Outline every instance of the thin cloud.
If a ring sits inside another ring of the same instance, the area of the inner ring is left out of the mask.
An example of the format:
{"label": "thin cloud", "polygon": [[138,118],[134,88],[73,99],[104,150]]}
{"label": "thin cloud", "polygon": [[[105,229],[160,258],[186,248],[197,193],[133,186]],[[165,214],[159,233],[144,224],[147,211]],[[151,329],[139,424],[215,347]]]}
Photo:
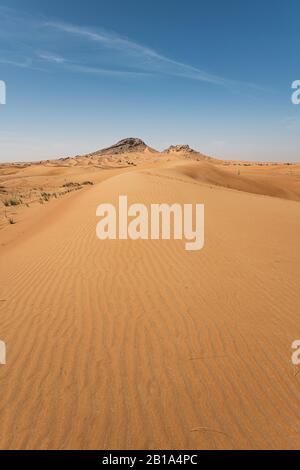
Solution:
{"label": "thin cloud", "polygon": [[55,64],[60,65],[64,65],[70,70],[76,72],[80,72],[90,74],[94,74],[111,76],[120,77],[136,77],[150,75],[144,72],[139,72],[120,70],[110,69],[77,64],[78,63],[73,63],[62,56],[58,56],[50,53],[37,53],[37,57],[42,60]]}
{"label": "thin cloud", "polygon": [[57,64],[62,64],[66,62],[65,58],[49,53],[38,53],[37,55],[40,59]]}
{"label": "thin cloud", "polygon": [[103,31],[100,33],[93,30],[64,23],[48,22],[44,26],[55,29],[61,32],[81,37],[93,42],[97,42],[106,48],[114,50],[133,57],[142,61],[138,64],[140,67],[147,68],[153,73],[160,73],[195,80],[226,86],[232,86],[238,84],[239,82],[208,73],[204,71],[184,63],[172,59],[163,55],[152,49],[120,36],[115,33],[108,33]]}
{"label": "thin cloud", "polygon": [[74,71],[91,74],[105,75],[109,76],[122,77],[136,77],[147,76],[151,75],[149,73],[141,72],[137,72],[121,70],[117,70],[100,68],[95,67],[85,66],[74,64],[69,64],[67,69]]}
{"label": "thin cloud", "polygon": [[31,67],[32,63],[32,60],[30,59],[25,60],[21,62],[8,59],[0,59],[0,64],[6,65],[10,65],[16,67],[24,68],[28,68]]}
{"label": "thin cloud", "polygon": [[[196,81],[204,82],[237,90],[243,88],[254,91],[262,91],[262,88],[254,84],[237,81],[213,74],[193,66],[166,56],[151,48],[112,32],[92,29],[57,21],[45,21],[39,17],[34,17],[14,11],[15,10],[0,7],[0,14],[5,20],[0,32],[0,36],[13,47],[10,56],[2,50],[2,59],[0,63],[22,67],[36,68],[36,64],[46,63],[62,67],[68,70],[86,73],[136,78],[150,75],[176,77]],[[73,47],[74,40],[79,47]]]}
{"label": "thin cloud", "polygon": [[44,26],[53,28],[61,31],[67,33],[83,37],[92,41],[99,42],[108,47],[116,50],[138,54],[150,57],[158,58],[162,57],[152,49],[141,45],[137,43],[122,37],[114,33],[110,33],[104,32],[100,33],[89,29],[65,23],[57,22],[47,22]]}

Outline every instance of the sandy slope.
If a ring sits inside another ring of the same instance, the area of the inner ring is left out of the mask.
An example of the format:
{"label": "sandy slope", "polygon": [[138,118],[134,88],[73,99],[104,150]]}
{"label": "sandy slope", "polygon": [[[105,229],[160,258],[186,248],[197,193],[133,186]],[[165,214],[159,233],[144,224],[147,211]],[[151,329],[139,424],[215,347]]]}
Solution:
{"label": "sandy slope", "polygon": [[[0,232],[5,244],[0,250],[0,338],[7,342],[9,364],[0,367],[0,449],[47,449],[52,448],[107,449],[164,448],[179,449],[300,448],[299,375],[295,376],[291,361],[291,342],[300,336],[299,312],[300,242],[299,202],[243,192],[246,188],[231,189],[233,172],[224,168],[223,185],[219,185],[220,172],[212,168],[203,173],[195,163],[171,161],[159,166],[109,174],[95,185],[40,207],[12,243],[7,244],[7,231],[17,229],[17,224]],[[127,194],[130,202],[188,202],[204,202],[206,214],[205,248],[198,252],[186,252],[182,241],[99,241],[95,234],[97,205],[103,202],[116,202],[119,194]],[[274,182],[271,171],[271,195]]]}

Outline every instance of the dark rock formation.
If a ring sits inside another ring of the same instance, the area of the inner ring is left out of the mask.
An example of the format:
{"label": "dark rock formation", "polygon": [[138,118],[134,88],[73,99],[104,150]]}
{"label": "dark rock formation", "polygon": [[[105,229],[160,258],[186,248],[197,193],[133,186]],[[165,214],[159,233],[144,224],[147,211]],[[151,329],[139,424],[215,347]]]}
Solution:
{"label": "dark rock formation", "polygon": [[126,138],[107,148],[102,149],[95,152],[89,155],[89,156],[100,155],[110,155],[126,153],[133,152],[141,152],[148,148],[147,146],[141,139],[137,138]]}

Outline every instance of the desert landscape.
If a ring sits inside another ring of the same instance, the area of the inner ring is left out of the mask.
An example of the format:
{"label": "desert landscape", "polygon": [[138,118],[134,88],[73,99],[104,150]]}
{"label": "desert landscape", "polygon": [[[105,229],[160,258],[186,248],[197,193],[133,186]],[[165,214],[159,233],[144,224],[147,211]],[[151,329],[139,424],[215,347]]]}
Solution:
{"label": "desert landscape", "polygon": [[[127,138],[108,148],[86,155],[38,162],[0,164],[0,323],[1,339],[7,344],[7,364],[0,367],[1,399],[0,449],[295,449],[300,447],[299,375],[291,362],[291,343],[300,336],[299,312],[300,244],[300,164],[225,161],[203,155],[186,145],[175,145],[159,153],[138,138]],[[205,246],[201,251],[185,252],[182,240],[98,240],[95,233],[97,205],[103,202],[116,203],[119,194],[126,194],[131,202],[152,203],[205,203]]]}

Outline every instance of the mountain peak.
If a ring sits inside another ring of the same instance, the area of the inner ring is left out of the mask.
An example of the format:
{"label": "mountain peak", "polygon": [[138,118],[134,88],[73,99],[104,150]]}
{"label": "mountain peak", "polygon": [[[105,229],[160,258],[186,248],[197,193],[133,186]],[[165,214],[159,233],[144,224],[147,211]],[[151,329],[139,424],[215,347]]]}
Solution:
{"label": "mountain peak", "polygon": [[121,140],[114,145],[117,146],[134,146],[132,147],[138,146],[142,146],[146,147],[146,146],[145,142],[138,138],[130,137]]}
{"label": "mountain peak", "polygon": [[172,145],[165,151],[166,153],[177,152],[183,152],[188,153],[193,152],[195,151],[188,146],[190,145],[184,144],[181,144],[177,145]]}
{"label": "mountain peak", "polygon": [[115,144],[109,147],[102,149],[90,154],[90,156],[103,155],[108,155],[121,154],[131,152],[142,152],[148,148],[148,147],[141,139],[133,137],[129,137],[119,141]]}

